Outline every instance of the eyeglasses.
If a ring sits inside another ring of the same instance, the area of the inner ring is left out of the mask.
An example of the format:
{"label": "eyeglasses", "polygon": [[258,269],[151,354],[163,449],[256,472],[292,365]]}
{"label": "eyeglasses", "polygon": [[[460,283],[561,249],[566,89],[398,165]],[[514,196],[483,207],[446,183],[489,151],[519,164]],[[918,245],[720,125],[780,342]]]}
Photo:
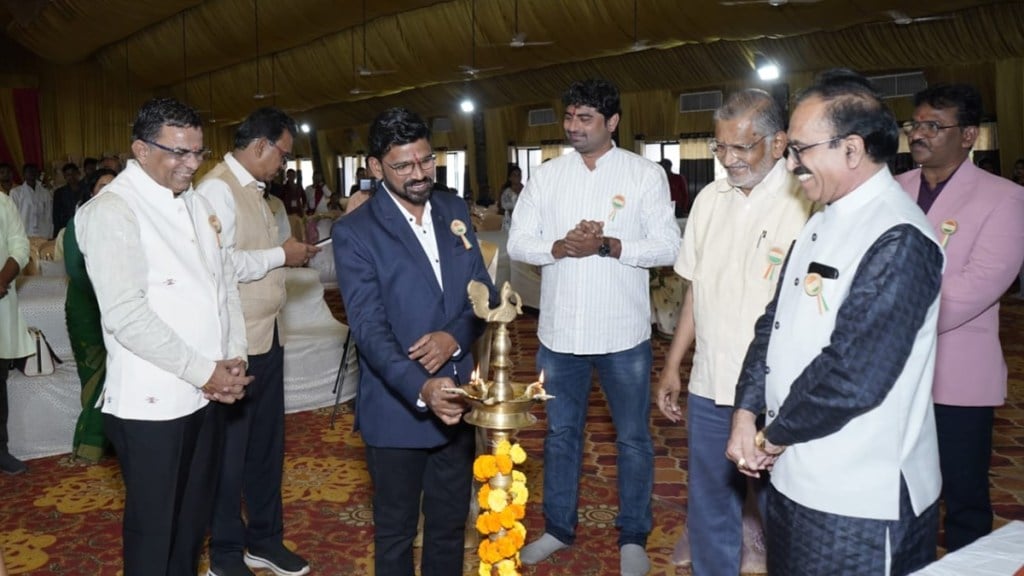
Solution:
{"label": "eyeglasses", "polygon": [[142,139],[146,144],[153,146],[171,155],[176,161],[186,161],[191,157],[198,161],[202,161],[208,158],[211,151],[207,148],[203,148],[199,150],[191,150],[180,148],[172,148],[165,146],[153,141]]}
{"label": "eyeglasses", "polygon": [[434,168],[436,161],[436,154],[431,153],[418,161],[414,160],[393,165],[382,163],[390,168],[399,176],[408,176],[412,174],[416,165],[424,172],[430,171]]}
{"label": "eyeglasses", "polygon": [[843,136],[837,136],[826,140],[804,145],[790,144],[787,147],[788,156],[789,154],[797,164],[802,164],[800,155],[804,152],[815,147],[827,144],[830,145],[843,139]]}
{"label": "eyeglasses", "polygon": [[714,139],[709,142],[709,149],[714,155],[724,157],[730,152],[737,158],[744,158],[748,157],[756,146],[767,137],[763,136],[749,144],[730,144],[722,143]]}
{"label": "eyeglasses", "polygon": [[282,164],[285,164],[294,160],[295,158],[292,152],[287,152],[280,148],[277,144],[273,142],[268,139],[268,143],[280,153],[282,160]]}
{"label": "eyeglasses", "polygon": [[923,136],[927,138],[931,138],[936,136],[940,130],[958,127],[963,127],[959,124],[947,125],[941,125],[935,121],[907,121],[902,124],[903,131],[908,135],[918,131]]}

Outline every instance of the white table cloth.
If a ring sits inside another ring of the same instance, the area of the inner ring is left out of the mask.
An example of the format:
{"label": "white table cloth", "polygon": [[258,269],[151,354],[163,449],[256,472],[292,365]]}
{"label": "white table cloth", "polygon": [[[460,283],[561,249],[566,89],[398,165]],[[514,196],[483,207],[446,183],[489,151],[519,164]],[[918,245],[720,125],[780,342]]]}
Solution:
{"label": "white table cloth", "polygon": [[1011,576],[1024,567],[1024,521],[1013,521],[964,548],[951,553],[914,574],[918,576]]}
{"label": "white table cloth", "polygon": [[[76,420],[80,412],[80,385],[66,327],[64,308],[67,278],[26,277],[19,289],[19,305],[28,325],[42,329],[56,354],[64,361],[53,375],[28,378],[15,369],[11,372],[8,383],[10,413],[8,425],[10,452],[19,458],[30,459],[70,452]],[[329,406],[336,400],[333,390],[340,363],[343,343],[348,333],[347,327],[335,320],[323,299],[323,289],[317,269],[288,269],[286,283],[288,299],[281,316],[281,329],[286,339],[284,372],[286,412],[294,412]],[[358,379],[358,363],[355,353],[350,352],[346,365],[341,402],[354,398]]]}

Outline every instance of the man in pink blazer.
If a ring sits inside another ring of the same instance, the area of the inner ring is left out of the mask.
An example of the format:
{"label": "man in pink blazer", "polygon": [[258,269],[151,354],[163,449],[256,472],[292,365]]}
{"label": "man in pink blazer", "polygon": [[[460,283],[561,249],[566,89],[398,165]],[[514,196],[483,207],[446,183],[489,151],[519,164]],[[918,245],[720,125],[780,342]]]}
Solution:
{"label": "man in pink blazer", "polygon": [[1004,403],[1007,387],[1007,370],[999,339],[999,300],[1017,276],[1024,258],[1024,187],[975,167],[968,156],[978,136],[982,107],[979,92],[969,85],[936,85],[916,94],[913,120],[904,124],[913,159],[919,167],[896,178],[927,215],[946,251],[946,266],[942,280],[938,344],[933,393],[946,512],[944,522],[946,548],[952,552],[991,532],[993,516],[989,494],[988,472],[991,455],[994,408]]}

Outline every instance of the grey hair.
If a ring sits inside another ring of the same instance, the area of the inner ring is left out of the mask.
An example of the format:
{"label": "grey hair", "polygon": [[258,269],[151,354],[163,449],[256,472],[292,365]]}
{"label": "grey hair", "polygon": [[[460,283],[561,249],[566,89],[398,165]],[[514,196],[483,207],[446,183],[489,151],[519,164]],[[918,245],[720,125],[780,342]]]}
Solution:
{"label": "grey hair", "polygon": [[731,120],[754,112],[753,119],[755,130],[763,136],[770,136],[780,131],[785,131],[785,124],[782,111],[775,99],[767,92],[761,89],[751,88],[732,93],[721,107],[715,110],[713,118],[716,124],[723,120]]}

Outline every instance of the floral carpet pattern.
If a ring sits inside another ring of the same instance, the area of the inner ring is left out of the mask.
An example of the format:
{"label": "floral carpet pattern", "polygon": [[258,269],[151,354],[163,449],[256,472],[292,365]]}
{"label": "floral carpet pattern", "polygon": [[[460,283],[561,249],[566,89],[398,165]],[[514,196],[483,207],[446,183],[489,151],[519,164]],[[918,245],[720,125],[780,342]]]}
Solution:
{"label": "floral carpet pattern", "polygon": [[[29,472],[20,476],[0,476],[0,540],[10,573],[49,576],[120,575],[120,525],[124,494],[117,463],[111,457],[92,467],[70,461],[67,455],[29,461]],[[283,490],[286,544],[309,559],[317,576],[372,576],[373,534],[370,486],[360,437],[352,432],[352,413],[344,406],[334,429],[330,428],[330,408],[295,414],[286,417],[286,458]],[[614,429],[598,385],[590,405],[580,497],[580,521],[576,544],[536,567],[523,567],[524,576],[605,576],[619,573],[614,522],[617,511]],[[1024,301],[1007,297],[1002,307],[1002,330],[1010,376],[1009,401],[997,411],[991,484],[997,526],[1013,519],[1024,519]],[[652,564],[651,575],[684,575],[690,571],[672,566],[669,555],[685,521],[687,452],[685,423],[672,425],[652,407],[652,430],[656,452],[654,526],[648,545]],[[525,521],[531,539],[543,531],[541,504],[543,496],[542,453],[545,413],[537,408],[538,423],[514,435],[529,455],[521,468],[527,476],[530,494]],[[511,326],[515,380],[535,380],[536,317],[527,313]],[[654,338],[655,376],[668,346],[667,340]],[[476,554],[471,547],[465,557],[465,575],[476,575]],[[337,316],[344,317],[336,292],[326,295]]]}

